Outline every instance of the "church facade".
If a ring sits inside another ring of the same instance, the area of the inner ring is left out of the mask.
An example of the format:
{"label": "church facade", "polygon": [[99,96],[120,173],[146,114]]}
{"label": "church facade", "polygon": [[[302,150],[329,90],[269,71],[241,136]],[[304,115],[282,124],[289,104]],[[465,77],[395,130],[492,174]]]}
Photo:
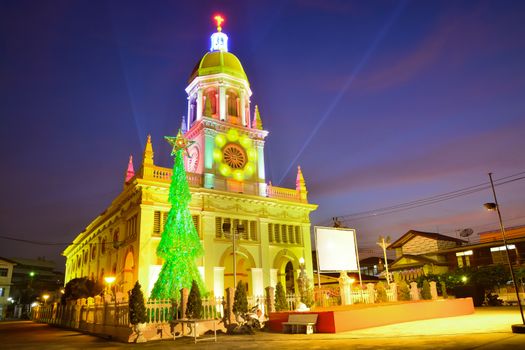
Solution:
{"label": "church facade", "polygon": [[[186,91],[188,95],[188,112],[183,124],[184,136],[195,142],[188,150],[185,165],[192,198],[189,209],[206,254],[197,263],[209,292],[216,296],[223,296],[225,288],[234,286],[234,280],[247,282],[250,295],[263,295],[265,286],[274,286],[279,280],[291,292],[295,291],[302,257],[307,274],[312,278],[312,262],[309,215],[318,206],[308,203],[306,186],[300,167],[297,172],[296,187],[290,189],[273,186],[265,179],[264,146],[268,132],[264,130],[257,106],[252,110],[250,84],[239,59],[228,51],[228,38],[219,25],[218,31],[211,36],[211,48],[197,64],[191,73]],[[90,223],[62,253],[66,258],[66,283],[73,278],[85,277],[102,282],[105,276],[116,276],[115,287],[118,292],[127,293],[138,279],[148,297],[164,261],[155,255],[169,209],[168,194],[172,170],[155,164],[152,139],[148,136],[140,167],[136,172],[130,157],[123,190],[102,213]]]}

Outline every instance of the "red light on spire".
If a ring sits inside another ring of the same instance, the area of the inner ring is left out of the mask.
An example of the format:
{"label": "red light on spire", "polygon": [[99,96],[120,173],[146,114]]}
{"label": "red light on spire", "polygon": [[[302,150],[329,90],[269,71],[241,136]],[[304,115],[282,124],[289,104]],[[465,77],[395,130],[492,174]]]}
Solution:
{"label": "red light on spire", "polygon": [[220,32],[222,29],[222,24],[225,20],[220,14],[214,16],[214,20],[216,21],[217,26],[217,30]]}

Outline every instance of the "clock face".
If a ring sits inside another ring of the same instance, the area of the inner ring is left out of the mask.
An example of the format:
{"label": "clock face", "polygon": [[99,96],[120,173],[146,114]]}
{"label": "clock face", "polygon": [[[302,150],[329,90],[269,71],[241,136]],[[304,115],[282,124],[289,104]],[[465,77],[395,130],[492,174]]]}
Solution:
{"label": "clock face", "polygon": [[187,157],[187,168],[188,172],[194,173],[197,172],[198,167],[199,163],[199,149],[196,147],[194,147],[189,150],[189,157]]}
{"label": "clock face", "polygon": [[223,157],[224,161],[230,168],[235,169],[243,169],[247,161],[246,153],[243,148],[236,144],[229,144],[224,147],[223,152]]}

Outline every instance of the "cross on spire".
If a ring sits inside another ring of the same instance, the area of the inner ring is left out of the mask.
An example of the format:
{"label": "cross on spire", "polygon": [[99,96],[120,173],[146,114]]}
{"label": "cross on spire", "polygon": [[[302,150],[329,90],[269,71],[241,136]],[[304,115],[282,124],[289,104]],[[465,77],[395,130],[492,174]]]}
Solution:
{"label": "cross on spire", "polygon": [[215,16],[214,17],[215,22],[216,21],[218,33],[222,31],[222,24],[225,20],[221,15],[217,15]]}

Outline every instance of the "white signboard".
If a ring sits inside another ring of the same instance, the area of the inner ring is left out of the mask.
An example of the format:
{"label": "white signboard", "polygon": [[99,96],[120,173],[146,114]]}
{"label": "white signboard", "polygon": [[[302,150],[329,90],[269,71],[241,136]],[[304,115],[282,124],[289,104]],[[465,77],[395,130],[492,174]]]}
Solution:
{"label": "white signboard", "polygon": [[315,226],[314,231],[316,244],[317,256],[319,271],[358,271],[358,262],[356,238],[356,233],[355,229],[344,228],[322,227]]}

